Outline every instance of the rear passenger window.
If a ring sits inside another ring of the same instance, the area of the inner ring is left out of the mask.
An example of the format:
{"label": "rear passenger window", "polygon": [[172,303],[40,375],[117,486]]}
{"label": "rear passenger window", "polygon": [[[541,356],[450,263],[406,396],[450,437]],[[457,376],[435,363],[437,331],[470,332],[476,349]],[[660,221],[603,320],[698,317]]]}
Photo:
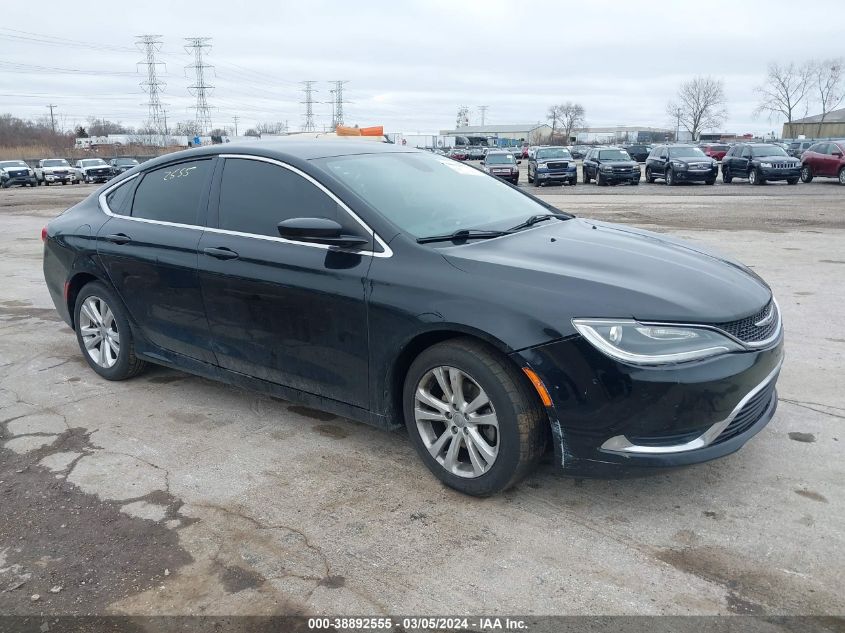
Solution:
{"label": "rear passenger window", "polygon": [[120,215],[130,215],[131,207],[132,200],[131,193],[136,183],[136,179],[131,179],[114,189],[106,195],[106,204],[108,208],[113,214]]}
{"label": "rear passenger window", "polygon": [[279,237],[277,226],[283,220],[300,217],[321,217],[341,221],[345,218],[339,218],[337,203],[323,191],[298,174],[280,166],[266,162],[247,159],[227,159],[222,176],[219,203],[219,228],[227,230],[266,236]]}
{"label": "rear passenger window", "polygon": [[132,207],[132,217],[190,225],[197,225],[199,204],[206,186],[212,162],[211,160],[198,160],[164,167],[146,173],[137,188]]}

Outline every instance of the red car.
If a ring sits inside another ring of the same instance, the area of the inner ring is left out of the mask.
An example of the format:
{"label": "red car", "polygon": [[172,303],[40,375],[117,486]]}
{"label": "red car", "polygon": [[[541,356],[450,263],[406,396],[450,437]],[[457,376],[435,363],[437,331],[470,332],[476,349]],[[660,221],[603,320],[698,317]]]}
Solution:
{"label": "red car", "polygon": [[707,156],[717,161],[721,161],[729,149],[729,146],[725,144],[706,143],[701,145],[700,148]]}
{"label": "red car", "polygon": [[453,148],[448,155],[449,157],[460,161],[464,161],[468,159],[468,152],[463,149]]}
{"label": "red car", "polygon": [[805,183],[811,182],[815,176],[838,178],[840,184],[845,186],[845,141],[825,141],[814,144],[801,155],[801,180]]}

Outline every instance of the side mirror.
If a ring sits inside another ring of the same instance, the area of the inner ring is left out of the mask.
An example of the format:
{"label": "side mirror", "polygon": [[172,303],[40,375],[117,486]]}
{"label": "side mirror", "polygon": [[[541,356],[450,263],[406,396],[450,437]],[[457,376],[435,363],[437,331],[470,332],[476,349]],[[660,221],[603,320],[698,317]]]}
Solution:
{"label": "side mirror", "polygon": [[480,164],[483,165],[485,164],[485,160],[483,159],[481,159]]}
{"label": "side mirror", "polygon": [[280,222],[277,226],[280,236],[284,238],[297,241],[330,245],[342,247],[362,247],[371,243],[368,239],[353,235],[344,235],[342,226],[338,222],[325,218],[293,218]]}
{"label": "side mirror", "polygon": [[836,157],[841,158],[843,157],[843,153],[838,151],[834,151],[832,154],[832,156]]}

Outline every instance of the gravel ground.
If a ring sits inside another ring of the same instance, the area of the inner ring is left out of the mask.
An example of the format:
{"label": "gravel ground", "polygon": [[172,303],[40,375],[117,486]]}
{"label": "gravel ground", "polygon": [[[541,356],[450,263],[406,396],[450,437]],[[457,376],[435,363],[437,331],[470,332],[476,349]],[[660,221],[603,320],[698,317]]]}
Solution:
{"label": "gravel ground", "polygon": [[518,488],[490,500],[469,499],[442,487],[423,469],[403,434],[388,434],[343,419],[170,370],[156,369],[123,384],[103,381],[85,366],[70,329],[58,320],[42,280],[39,232],[45,222],[95,189],[88,185],[0,191],[0,275],[0,601],[0,614],[49,614],[504,613],[541,614],[844,614],[845,600],[840,589],[845,562],[844,421],[845,335],[838,329],[845,306],[845,188],[820,180],[808,185],[620,186],[531,189],[543,198],[578,214],[672,233],[726,251],[751,265],[771,283],[781,303],[787,330],[787,360],[779,383],[780,407],[772,423],[740,452],[716,462],[636,480],[574,480],[561,477],[548,462]]}

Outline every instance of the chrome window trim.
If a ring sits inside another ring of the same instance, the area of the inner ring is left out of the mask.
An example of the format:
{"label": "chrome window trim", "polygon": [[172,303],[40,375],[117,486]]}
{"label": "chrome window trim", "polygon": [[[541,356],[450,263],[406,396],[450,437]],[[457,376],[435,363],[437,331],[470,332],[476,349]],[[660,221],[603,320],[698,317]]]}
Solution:
{"label": "chrome window trim", "polygon": [[360,225],[382,248],[384,252],[364,251],[344,249],[334,246],[291,240],[280,237],[268,236],[189,224],[184,224],[123,215],[112,212],[107,203],[106,198],[109,193],[115,189],[142,175],[147,172],[135,174],[108,187],[101,192],[98,197],[99,206],[106,215],[113,217],[151,224],[204,231],[214,233],[244,237],[304,246],[326,250],[332,250],[352,253],[374,257],[387,258],[392,257],[393,251],[381,237],[374,231],[338,197],[328,189],[309,175],[294,167],[278,160],[255,155],[239,154],[219,154],[218,158],[244,159],[270,163],[288,170],[299,175],[325,193]]}
{"label": "chrome window trim", "polygon": [[[730,424],[748,402],[761,391],[767,387],[777,376],[783,365],[784,358],[782,355],[776,366],[767,377],[743,397],[726,418],[714,424],[698,437],[682,444],[663,446],[646,446],[633,444],[625,435],[613,436],[602,444],[601,449],[610,452],[624,454],[674,454],[702,448],[711,445]],[[771,407],[771,401],[766,408]],[[774,392],[771,399],[775,398]]]}

